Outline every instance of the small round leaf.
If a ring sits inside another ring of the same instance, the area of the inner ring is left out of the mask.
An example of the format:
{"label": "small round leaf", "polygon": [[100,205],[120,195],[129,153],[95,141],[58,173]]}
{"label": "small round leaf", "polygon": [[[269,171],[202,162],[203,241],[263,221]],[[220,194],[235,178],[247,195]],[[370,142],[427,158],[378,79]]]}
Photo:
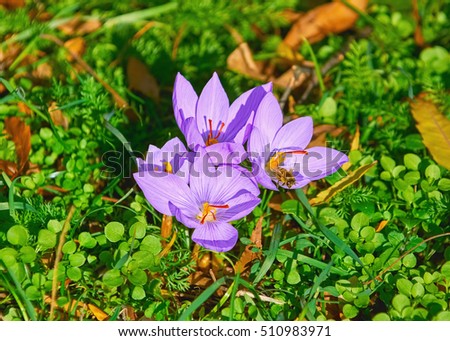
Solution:
{"label": "small round leaf", "polygon": [[118,222],[109,222],[105,227],[105,235],[107,239],[111,242],[119,242],[124,234],[124,225]]}
{"label": "small round leaf", "polygon": [[10,244],[15,245],[24,245],[27,243],[28,239],[28,230],[24,227],[20,225],[13,225],[7,232],[7,239]]}
{"label": "small round leaf", "polygon": [[39,231],[38,238],[37,242],[40,247],[44,250],[52,248],[56,246],[57,237],[55,233],[49,230],[44,229]]}

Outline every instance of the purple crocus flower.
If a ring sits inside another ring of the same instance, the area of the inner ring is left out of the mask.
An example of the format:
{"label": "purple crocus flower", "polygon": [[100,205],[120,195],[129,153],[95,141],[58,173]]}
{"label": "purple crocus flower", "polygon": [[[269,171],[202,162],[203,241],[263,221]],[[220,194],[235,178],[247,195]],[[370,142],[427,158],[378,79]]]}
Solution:
{"label": "purple crocus flower", "polygon": [[261,102],[255,116],[248,144],[249,158],[253,165],[253,174],[258,183],[264,187],[273,190],[277,190],[277,185],[285,188],[292,189],[304,187],[309,182],[323,178],[338,170],[349,159],[346,155],[334,149],[323,147],[313,147],[305,150],[313,135],[313,122],[311,117],[304,117],[296,119],[282,126],[283,115],[280,107],[273,93],[268,93]]}
{"label": "purple crocus flower", "polygon": [[[215,72],[198,97],[192,85],[178,72],[175,82],[173,96],[173,104],[176,122],[183,133],[190,148],[197,151],[198,146],[206,147],[208,152],[215,152],[224,157],[225,163],[239,163],[245,156],[243,145],[247,139],[252,115],[257,109],[264,96],[273,89],[271,83],[251,89],[243,94],[230,105],[228,97]],[[227,159],[230,155],[234,156],[239,155],[237,161]]]}
{"label": "purple crocus flower", "polygon": [[161,149],[153,145],[150,145],[145,160],[137,158],[138,169],[139,173],[144,173],[150,171],[172,173],[183,179],[186,183],[189,178],[189,171],[188,152],[186,148],[178,137],[170,139]]}
{"label": "purple crocus flower", "polygon": [[[260,202],[258,189],[250,179],[244,176],[236,169],[231,166],[226,165],[210,168],[211,161],[202,154],[196,158],[192,165],[188,184],[175,174],[166,173],[162,177],[160,172],[151,171],[134,174],[135,179],[147,199],[154,208],[162,214],[174,216],[184,225],[195,230],[191,236],[195,242],[208,249],[219,252],[229,251],[236,244],[238,237],[238,232],[229,222],[243,218],[251,212]],[[206,167],[204,160],[208,163]]]}

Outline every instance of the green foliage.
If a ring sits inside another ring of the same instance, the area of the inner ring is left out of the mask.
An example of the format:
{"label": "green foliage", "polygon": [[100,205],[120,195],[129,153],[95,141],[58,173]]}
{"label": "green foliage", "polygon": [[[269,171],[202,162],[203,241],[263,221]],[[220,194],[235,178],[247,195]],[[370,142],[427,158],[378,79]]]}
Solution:
{"label": "green foliage", "polygon": [[[414,41],[415,24],[410,7],[382,0],[372,1],[366,18],[360,18],[351,34],[331,35],[312,47],[320,65],[324,65],[349,42],[344,59],[324,76],[326,90],[320,98],[310,96],[308,103],[295,106],[296,115],[312,115],[316,124],[334,124],[353,134],[358,124],[361,132],[359,148],[348,153],[353,168],[379,161],[361,180],[338,193],[327,203],[313,208],[306,201],[347,174],[343,171],[311,185],[303,192],[264,193],[262,202],[251,216],[236,223],[243,246],[225,254],[194,253],[188,230],[174,220],[172,231],[177,234],[172,241],[161,239],[161,217],[133,187],[134,160],[110,128],[117,129],[136,151],[144,152],[149,144],[161,145],[167,138],[180,134],[173,119],[171,98],[174,76],[180,70],[198,91],[215,70],[219,73],[231,100],[259,82],[227,70],[227,58],[237,45],[228,28],[236,29],[256,53],[254,58],[264,60],[275,55],[289,24],[282,12],[285,8],[301,9],[296,1],[162,1],[105,2],[99,7],[70,1],[41,1],[40,6],[53,17],[49,21],[33,19],[32,1],[24,9],[0,10],[2,52],[17,44],[27,53],[14,55],[10,64],[2,59],[2,78],[13,91],[0,90],[0,131],[5,131],[5,118],[17,115],[31,127],[30,169],[13,180],[2,172],[0,218],[0,318],[4,320],[48,320],[54,273],[58,281],[56,319],[96,319],[93,310],[77,307],[79,302],[97,307],[111,319],[131,319],[122,311],[133,311],[136,317],[157,320],[333,320],[450,320],[450,248],[449,244],[450,172],[433,161],[416,129],[406,100],[423,92],[450,118],[449,1],[418,1],[425,47],[420,49]],[[79,11],[83,18],[99,18],[102,28],[82,35],[87,47],[82,57],[97,77],[69,60],[63,48],[41,36],[46,33],[65,41],[73,37],[57,29],[57,19],[73,19]],[[143,62],[157,81],[160,91],[159,101],[130,91],[126,63],[131,56]],[[0,135],[0,160],[18,162],[15,143],[5,134]],[[233,267],[246,247],[259,253],[242,274],[236,274]],[[134,122],[98,78],[116,91],[137,112],[138,120]],[[343,136],[327,137],[328,146],[349,151],[350,140]],[[257,224],[262,224],[262,250],[256,248],[250,237]],[[67,124],[56,124],[52,119],[49,107],[60,109]],[[51,65],[51,75],[39,78],[39,65]],[[26,115],[17,103],[25,103],[33,112]],[[156,24],[145,32],[140,31],[149,20]],[[212,260],[204,267],[198,267],[203,256]],[[72,205],[76,213],[66,222]],[[275,60],[270,68],[283,67]],[[61,259],[55,270],[55,257]]]}

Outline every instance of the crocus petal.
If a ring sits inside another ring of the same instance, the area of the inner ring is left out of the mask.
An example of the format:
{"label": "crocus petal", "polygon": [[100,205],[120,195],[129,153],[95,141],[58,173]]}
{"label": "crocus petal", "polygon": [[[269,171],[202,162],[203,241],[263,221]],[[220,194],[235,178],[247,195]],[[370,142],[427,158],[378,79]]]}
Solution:
{"label": "crocus petal", "polygon": [[289,122],[281,127],[276,134],[273,142],[272,149],[285,149],[304,150],[307,146],[311,140],[313,133],[313,121],[311,117],[302,117]]}
{"label": "crocus petal", "polygon": [[183,122],[182,127],[181,129],[186,139],[189,148],[194,150],[196,149],[198,145],[204,145],[204,141],[199,131],[194,117],[190,117]]}
{"label": "crocus petal", "polygon": [[[153,145],[149,145],[147,152],[146,157],[145,163],[154,165],[160,168],[162,165],[161,157],[162,155],[161,149]],[[161,168],[159,170],[163,170]]]}
{"label": "crocus petal", "polygon": [[[261,97],[256,108],[251,112],[249,117],[246,123],[242,129],[237,133],[234,139],[235,142],[243,144],[247,141],[250,135],[252,125],[254,120],[255,114],[257,110],[262,99]],[[237,99],[233,102],[231,106],[229,111],[230,113],[235,112],[239,109],[243,102],[245,102],[252,92],[254,90],[252,89],[243,94]],[[272,92],[272,83],[270,82],[262,85],[262,87],[266,93]],[[254,94],[256,100],[258,100],[257,95],[258,94]]]}
{"label": "crocus petal", "polygon": [[235,143],[229,142],[224,142],[220,143],[216,143],[205,148],[210,157],[214,165],[233,164],[239,164],[247,158],[247,154],[242,144]]}
{"label": "crocus petal", "polygon": [[184,120],[190,117],[195,117],[195,112],[197,104],[198,97],[190,82],[185,79],[180,73],[178,73],[175,80],[174,89],[172,98],[173,102],[173,107],[176,121],[181,130]]}
{"label": "crocus petal", "polygon": [[[248,124],[251,124],[253,115],[256,111],[267,92],[264,86],[259,86],[244,93],[235,100],[230,107],[229,112],[229,116],[230,122],[225,132],[224,137],[225,140],[230,141],[234,139],[236,143],[244,144],[245,140],[245,129]],[[242,130],[244,130],[237,139],[236,138],[237,134]]]}
{"label": "crocus petal", "polygon": [[[181,210],[170,203],[170,208],[173,213],[178,221],[188,228],[198,228],[203,226],[197,218],[196,220],[196,216],[192,217],[191,215],[187,215],[182,212],[182,210]],[[199,212],[200,214],[200,208],[199,210],[198,214]]]}
{"label": "crocus petal", "polygon": [[248,143],[248,157],[251,161],[255,159],[262,159],[266,161],[269,159],[271,151],[271,143],[272,141],[269,136],[262,133],[259,128],[253,126]]}
{"label": "crocus petal", "polygon": [[187,150],[182,141],[177,137],[175,137],[166,142],[162,148],[161,147],[161,151],[166,152],[170,152],[172,153],[172,157],[168,158],[169,160],[172,159],[175,154],[183,153],[187,152]]}
{"label": "crocus petal", "polygon": [[194,216],[198,213],[198,208],[200,204],[196,203],[188,186],[185,181],[176,175],[163,172],[156,172],[151,171],[147,172],[138,172],[133,174],[135,180],[143,192],[146,198],[153,207],[162,214],[173,215],[172,211],[169,204],[171,202],[176,207],[181,209],[186,214],[188,213]]}
{"label": "crocus petal", "polygon": [[198,129],[202,134],[209,131],[209,120],[212,120],[213,133],[219,130],[220,124],[222,122],[226,124],[228,123],[228,117],[229,101],[226,92],[221,84],[217,73],[214,73],[212,77],[204,87],[199,97],[196,110],[196,120]]}
{"label": "crocus petal", "polygon": [[206,248],[218,252],[224,252],[228,251],[233,248],[237,241],[238,237],[238,232],[233,226],[225,222],[217,221],[215,222],[208,222],[204,224],[200,227],[195,229],[192,235],[193,241]]}
{"label": "crocus petal", "polygon": [[283,115],[279,104],[277,100],[273,94],[269,92],[265,95],[260,104],[256,112],[255,117],[253,123],[253,127],[256,127],[266,139],[272,142],[277,132],[282,126]]}
{"label": "crocus petal", "polygon": [[266,173],[265,168],[265,164],[262,159],[255,159],[252,163],[252,172],[254,176],[254,178],[257,182],[258,183],[265,188],[278,191],[278,189],[273,182],[271,177]]}
{"label": "crocus petal", "polygon": [[287,169],[291,169],[295,173],[299,173],[304,178],[308,178],[311,180],[317,180],[325,177],[337,171],[342,165],[348,161],[348,157],[344,154],[334,149],[323,147],[313,147],[306,150],[308,154],[305,155],[301,154],[292,154],[284,160],[282,166]]}
{"label": "crocus petal", "polygon": [[174,160],[174,164],[172,164],[172,165],[174,169],[174,173],[179,177],[186,183],[188,184],[189,182],[189,177],[190,165],[188,161],[187,157],[180,157],[179,159],[175,158]]}
{"label": "crocus petal", "polygon": [[231,166],[238,170],[240,173],[241,171],[241,175],[246,177],[254,184],[253,188],[252,186],[248,187],[245,189],[254,195],[257,196],[260,194],[260,191],[258,187],[258,183],[253,175],[253,173],[249,170],[239,165],[235,164],[231,165]]}
{"label": "crocus petal", "polygon": [[235,197],[227,202],[227,205],[229,205],[229,209],[221,209],[217,210],[216,214],[217,220],[222,221],[228,222],[240,219],[246,216],[251,213],[254,209],[260,202],[259,198],[250,193],[243,193],[240,195]]}
{"label": "crocus petal", "polygon": [[199,200],[213,204],[227,204],[227,201],[236,196],[239,192],[244,191],[248,188],[252,188],[255,191],[253,182],[234,167],[226,165],[218,167],[215,169],[210,167],[210,161],[204,157],[200,157],[195,160],[190,173],[190,187],[193,194]]}

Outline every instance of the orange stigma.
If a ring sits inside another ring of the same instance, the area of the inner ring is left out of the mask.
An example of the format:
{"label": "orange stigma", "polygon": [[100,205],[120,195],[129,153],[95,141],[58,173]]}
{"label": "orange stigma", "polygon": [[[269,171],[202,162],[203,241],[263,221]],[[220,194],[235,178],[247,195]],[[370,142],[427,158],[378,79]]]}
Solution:
{"label": "orange stigma", "polygon": [[296,150],[296,151],[276,152],[275,153],[269,160],[266,165],[266,169],[268,169],[273,172],[278,169],[281,163],[283,163],[286,157],[286,154],[300,154],[307,155],[308,153],[307,151],[303,150]]}
{"label": "orange stigma", "polygon": [[206,202],[203,205],[202,213],[197,216],[197,219],[200,220],[200,223],[203,224],[206,222],[216,221],[216,213],[217,209],[225,209],[229,208],[229,205],[212,205]]}
{"label": "orange stigma", "polygon": [[209,146],[218,143],[218,139],[222,132],[225,125],[225,124],[226,123],[222,122],[216,135],[217,136],[213,136],[213,128],[212,123],[213,123],[211,119],[208,120],[209,124],[209,132],[207,137],[206,146]]}

